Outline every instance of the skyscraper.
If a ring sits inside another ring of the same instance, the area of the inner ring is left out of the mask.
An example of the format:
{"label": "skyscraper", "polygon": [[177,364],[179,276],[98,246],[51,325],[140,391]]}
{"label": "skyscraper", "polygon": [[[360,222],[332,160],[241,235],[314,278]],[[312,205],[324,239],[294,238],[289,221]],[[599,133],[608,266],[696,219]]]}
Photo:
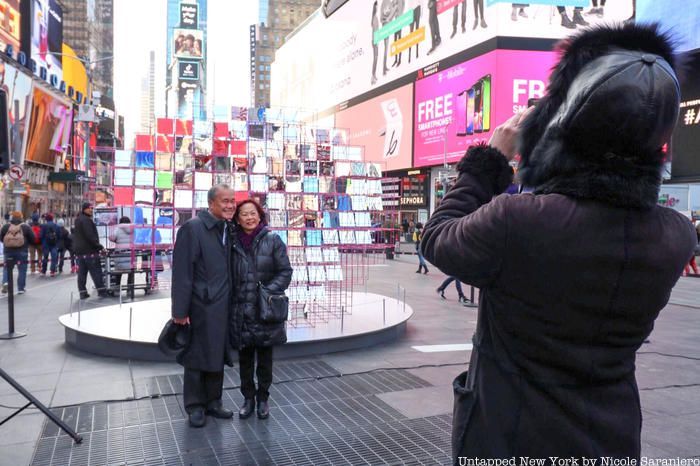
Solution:
{"label": "skyscraper", "polygon": [[271,64],[274,59],[275,51],[284,43],[286,36],[302,23],[315,11],[319,8],[319,0],[259,0],[259,12],[258,23],[250,28],[251,101],[255,107],[270,107],[270,82]]}
{"label": "skyscraper", "polygon": [[141,109],[140,132],[148,134],[151,134],[153,131],[155,107],[155,51],[150,51],[148,65],[147,69],[148,71],[147,75],[142,78],[141,89]]}
{"label": "skyscraper", "polygon": [[64,17],[63,40],[73,48],[79,56],[88,61],[86,65],[95,90],[110,98],[113,94],[113,0],[61,0],[64,7]]}

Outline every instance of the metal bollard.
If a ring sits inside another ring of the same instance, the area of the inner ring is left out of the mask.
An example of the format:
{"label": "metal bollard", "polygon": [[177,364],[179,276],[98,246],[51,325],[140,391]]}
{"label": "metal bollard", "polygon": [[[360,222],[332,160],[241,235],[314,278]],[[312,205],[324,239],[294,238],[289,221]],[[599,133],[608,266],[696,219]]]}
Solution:
{"label": "metal bollard", "polygon": [[345,311],[344,306],[341,306],[341,334],[343,333],[344,329],[344,315]]}

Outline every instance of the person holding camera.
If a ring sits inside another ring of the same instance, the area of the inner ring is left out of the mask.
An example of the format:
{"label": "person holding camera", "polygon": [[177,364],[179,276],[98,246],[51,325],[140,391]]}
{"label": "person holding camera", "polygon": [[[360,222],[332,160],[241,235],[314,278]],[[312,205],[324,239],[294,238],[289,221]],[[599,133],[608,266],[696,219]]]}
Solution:
{"label": "person holding camera", "polygon": [[[679,113],[680,94],[671,41],[654,25],[628,25],[591,28],[561,45],[562,55],[550,78],[547,95],[535,105],[496,129],[489,144],[472,147],[458,165],[459,178],[427,223],[421,248],[427,260],[444,272],[481,289],[478,322],[468,371],[454,379],[453,456],[491,458],[571,456],[591,458],[608,457],[640,458],[642,416],[635,374],[635,354],[652,330],[697,242],[694,228],[682,214],[657,204],[664,155],[663,146],[669,141]],[[519,152],[519,180],[534,191],[526,194],[501,195],[513,179],[509,161]]]}
{"label": "person holding camera", "polygon": [[[285,244],[279,236],[268,230],[264,212],[259,203],[252,199],[247,199],[238,204],[234,217],[236,239],[232,241],[233,257],[233,310],[231,314],[230,337],[231,347],[239,352],[241,386],[244,402],[239,411],[240,419],[246,419],[252,415],[257,399],[257,417],[265,420],[269,415],[269,389],[272,382],[273,346],[286,343],[285,316],[275,319],[265,319],[266,300],[261,300],[261,295],[271,294],[280,296],[288,287],[291,281],[292,271]],[[256,391],[254,376],[254,371],[257,376],[258,387]]]}

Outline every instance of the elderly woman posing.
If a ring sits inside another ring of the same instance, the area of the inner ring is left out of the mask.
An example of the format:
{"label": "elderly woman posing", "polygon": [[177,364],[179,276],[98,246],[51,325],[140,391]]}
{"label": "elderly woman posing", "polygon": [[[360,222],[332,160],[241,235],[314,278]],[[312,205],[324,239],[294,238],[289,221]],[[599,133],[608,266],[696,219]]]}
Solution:
{"label": "elderly woman posing", "polygon": [[[272,293],[282,293],[290,284],[292,272],[285,245],[279,236],[268,230],[263,209],[256,201],[249,199],[238,204],[233,220],[236,225],[236,236],[232,244],[232,261],[234,297],[231,318],[230,338],[232,347],[239,352],[241,391],[245,399],[239,413],[240,418],[245,419],[251,415],[257,398],[257,416],[262,420],[269,416],[268,398],[272,377],[273,345],[286,343],[285,322],[266,322],[261,318],[260,299],[261,286]],[[255,388],[254,373],[256,355],[258,389]]]}

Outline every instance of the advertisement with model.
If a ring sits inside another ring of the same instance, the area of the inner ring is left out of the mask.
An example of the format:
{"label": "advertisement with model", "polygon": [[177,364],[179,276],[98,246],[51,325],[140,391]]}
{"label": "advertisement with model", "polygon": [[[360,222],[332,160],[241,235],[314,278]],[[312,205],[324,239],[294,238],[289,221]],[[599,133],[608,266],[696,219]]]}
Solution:
{"label": "advertisement with model", "polygon": [[363,146],[365,150],[365,161],[381,163],[384,170],[392,170],[410,168],[412,162],[411,158],[412,142],[412,105],[413,85],[410,84],[336,113],[335,118],[335,127],[345,135],[345,143],[352,146]]}
{"label": "advertisement with model", "polygon": [[583,9],[580,5],[589,1],[576,0],[536,1],[525,4],[482,0],[351,0],[328,17],[318,13],[291,36],[276,53],[273,65],[271,98],[272,106],[310,108],[321,111],[400,78],[497,37],[561,39],[588,25],[627,19],[633,12],[631,0],[610,1],[604,8]]}
{"label": "advertisement with model", "polygon": [[488,141],[494,128],[527,106],[528,99],[543,97],[550,70],[556,59],[555,52],[496,50],[456,66],[435,73],[417,81],[415,85],[414,124],[414,152],[413,167],[436,165],[458,161],[470,145]]}
{"label": "advertisement with model", "polygon": [[22,165],[24,160],[24,154],[22,150],[22,145],[27,124],[28,110],[31,106],[32,88],[32,81],[30,76],[20,71],[15,67],[0,60],[0,85],[6,93],[8,98],[8,109],[10,141],[11,161],[18,165]]}
{"label": "advertisement with model", "polygon": [[34,85],[32,96],[31,114],[29,118],[29,126],[25,134],[26,160],[54,167],[56,160],[56,155],[61,152],[67,143],[71,132],[71,104],[68,100],[46,90],[38,85]]}
{"label": "advertisement with model", "polygon": [[62,78],[62,58],[63,26],[63,13],[61,5],[55,0],[30,0],[31,4],[28,36],[22,33],[23,37],[28,37],[28,46],[22,43],[22,49],[28,52],[30,58],[36,62],[38,70],[45,67],[48,76],[55,75],[59,82]]}

